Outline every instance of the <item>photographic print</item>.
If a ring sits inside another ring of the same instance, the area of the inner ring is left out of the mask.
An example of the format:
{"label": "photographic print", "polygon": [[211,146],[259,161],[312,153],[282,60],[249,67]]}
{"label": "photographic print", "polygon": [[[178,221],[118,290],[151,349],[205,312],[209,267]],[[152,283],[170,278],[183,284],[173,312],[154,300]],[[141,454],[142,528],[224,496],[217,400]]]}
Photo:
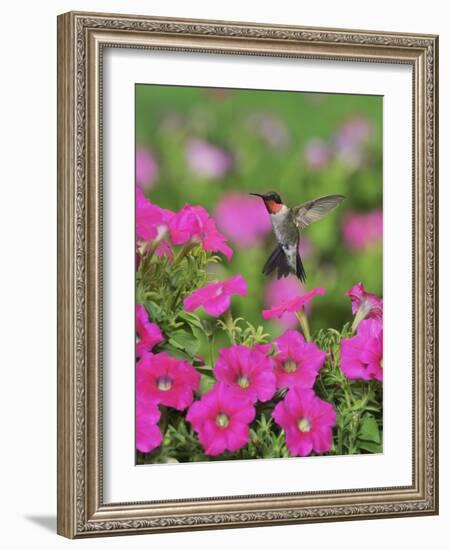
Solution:
{"label": "photographic print", "polygon": [[58,534],[73,538],[431,515],[438,514],[438,35],[110,14],[71,12],[58,16]]}
{"label": "photographic print", "polygon": [[136,84],[135,91],[136,275],[136,464],[151,464],[378,453],[383,453],[383,325],[382,96]]}

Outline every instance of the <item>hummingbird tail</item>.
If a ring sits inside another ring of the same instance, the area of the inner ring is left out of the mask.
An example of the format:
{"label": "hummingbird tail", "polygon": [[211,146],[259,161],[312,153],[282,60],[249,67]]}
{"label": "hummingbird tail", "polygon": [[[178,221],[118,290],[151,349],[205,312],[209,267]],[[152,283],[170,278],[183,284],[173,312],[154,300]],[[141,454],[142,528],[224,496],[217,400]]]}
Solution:
{"label": "hummingbird tail", "polygon": [[291,270],[284,252],[281,246],[277,246],[263,266],[262,273],[266,275],[270,275],[276,268],[277,271],[277,279],[288,276]]}
{"label": "hummingbird tail", "polygon": [[296,264],[296,268],[295,270],[289,265],[288,260],[282,246],[278,246],[272,253],[266,262],[263,268],[262,273],[269,276],[274,270],[277,270],[277,278],[287,277],[291,273],[297,276],[301,282],[305,282],[306,276],[304,268],[299,254],[297,252]]}
{"label": "hummingbird tail", "polygon": [[299,253],[297,253],[296,268],[296,275],[302,283],[305,283],[306,279],[306,275],[302,261]]}

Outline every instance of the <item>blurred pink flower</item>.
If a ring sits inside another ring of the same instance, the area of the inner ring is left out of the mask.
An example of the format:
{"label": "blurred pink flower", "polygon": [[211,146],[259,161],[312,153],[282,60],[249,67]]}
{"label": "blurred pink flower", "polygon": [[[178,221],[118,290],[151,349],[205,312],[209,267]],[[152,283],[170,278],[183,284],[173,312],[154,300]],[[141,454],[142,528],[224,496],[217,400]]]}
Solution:
{"label": "blurred pink flower", "polygon": [[164,340],[161,330],[158,325],[149,321],[149,317],[146,309],[141,305],[136,305],[136,356],[141,357],[146,352],[150,352],[153,348],[156,345]]}
{"label": "blurred pink flower", "polygon": [[361,115],[353,115],[346,120],[338,129],[333,140],[337,146],[358,145],[369,142],[373,135],[373,125],[367,118]]}
{"label": "blurred pink flower", "polygon": [[177,245],[184,244],[189,241],[197,242],[201,242],[204,250],[212,252],[221,252],[230,260],[234,251],[226,244],[226,239],[217,229],[215,222],[203,207],[186,204],[183,208],[172,217],[169,223],[170,234],[173,243]]}
{"label": "blurred pink flower", "polygon": [[289,144],[290,138],[288,130],[286,126],[280,118],[269,112],[259,112],[250,115],[247,120],[250,129],[256,134],[270,147],[275,150],[281,150],[286,148]]}
{"label": "blurred pink flower", "polygon": [[186,418],[192,425],[197,434],[206,454],[212,456],[216,456],[226,451],[236,451],[246,445],[249,439],[249,424],[255,418],[255,409],[247,399],[236,399],[228,387],[223,384],[216,384],[213,388],[203,395],[200,400],[193,403],[189,409]]}
{"label": "blurred pink flower", "polygon": [[199,389],[200,375],[194,367],[185,361],[171,357],[165,352],[155,354],[147,353],[137,362],[136,369],[136,394],[140,399],[149,400],[157,404],[161,404],[181,410],[183,410],[191,404],[193,399],[193,392]]}
{"label": "blurred pink flower", "polygon": [[267,214],[263,201],[254,198],[247,194],[243,194],[238,192],[232,192],[222,196],[217,206],[215,214],[215,218],[220,229],[226,236],[242,247],[253,246],[261,242],[264,237],[271,231],[271,223],[270,218]]}
{"label": "blurred pink flower", "polygon": [[147,241],[162,237],[167,230],[169,221],[174,217],[174,213],[168,210],[163,209],[158,206],[153,204],[150,200],[146,198],[140,187],[136,187],[136,236],[138,240]]}
{"label": "blurred pink flower", "polygon": [[304,158],[307,166],[313,169],[321,169],[325,168],[328,164],[330,160],[331,156],[331,152],[330,148],[327,143],[319,138],[312,138],[305,144],[304,151]]}
{"label": "blurred pink flower", "polygon": [[370,212],[361,214],[352,212],[347,213],[344,217],[342,223],[342,230],[345,243],[351,249],[359,251],[368,249],[381,241],[383,234],[383,215],[381,210],[377,209]]}
{"label": "blurred pink flower", "polygon": [[317,453],[325,453],[331,449],[333,438],[332,429],[336,422],[336,412],[331,404],[318,398],[312,389],[290,388],[284,400],[277,404],[272,414],[273,418],[285,431],[286,443],[291,454],[295,456],[308,456],[313,450]]}
{"label": "blurred pink flower", "polygon": [[345,294],[350,297],[352,306],[352,312],[355,316],[357,313],[361,320],[365,318],[372,318],[382,320],[383,312],[383,300],[375,294],[366,291],[362,282],[359,282],[348,291]]}
{"label": "blurred pink flower", "polygon": [[363,164],[365,160],[365,147],[373,135],[373,127],[370,121],[363,116],[355,115],[346,120],[338,129],[334,137],[333,142],[336,158],[346,165],[351,168],[357,168]]}
{"label": "blurred pink flower", "polygon": [[289,328],[283,335],[275,339],[278,352],[274,357],[276,365],[275,373],[277,380],[277,388],[289,388],[296,387],[304,389],[313,387],[319,371],[323,365],[326,358],[326,353],[320,350],[316,344],[306,342],[302,334]]}
{"label": "blurred pink flower", "polygon": [[158,166],[155,158],[151,150],[147,149],[139,148],[136,152],[135,165],[136,183],[142,190],[146,191],[152,188],[158,174]]}
{"label": "blurred pink flower", "polygon": [[190,169],[199,176],[210,179],[221,179],[230,171],[233,165],[233,159],[231,154],[225,150],[208,142],[198,139],[192,139],[187,143],[186,150],[186,159]]}
{"label": "blurred pink flower", "polygon": [[247,285],[245,280],[242,276],[238,274],[225,281],[208,283],[184,298],[184,309],[190,313],[202,305],[206,312],[215,317],[219,316],[230,308],[231,300],[231,296],[235,294],[246,296],[247,292]]}
{"label": "blurred pink flower", "polygon": [[316,295],[323,295],[326,289],[318,287],[302,295],[295,296],[295,297],[279,303],[270,309],[268,310],[263,310],[262,315],[264,319],[268,320],[274,317],[280,318],[283,314],[287,312],[294,313],[300,310],[306,304]]}
{"label": "blurred pink flower", "polygon": [[252,403],[259,401],[267,401],[273,397],[276,389],[276,380],[273,368],[274,366],[273,360],[258,347],[251,349],[243,345],[235,345],[228,348],[223,348],[219,350],[219,356],[213,370],[217,380],[229,386],[231,395],[236,399],[246,399]]}
{"label": "blurred pink flower", "polygon": [[302,236],[300,240],[299,241],[299,247],[298,247],[300,255],[302,258],[306,258],[310,256],[312,249],[312,245],[311,241],[308,237]]}
{"label": "blurred pink flower", "polygon": [[158,406],[150,400],[141,399],[137,399],[136,404],[136,432],[135,436],[136,440],[136,446],[137,450],[143,453],[148,453],[162,444],[162,434],[160,429],[157,424],[160,417],[160,412]]}
{"label": "blurred pink flower", "polygon": [[356,336],[341,340],[341,369],[345,376],[350,379],[359,379],[370,380],[375,379],[382,382],[383,376],[382,360],[383,356],[383,327],[382,322],[376,319],[366,319],[359,323]]}
{"label": "blurred pink flower", "polygon": [[[294,297],[305,292],[303,287],[295,277],[288,277],[286,278],[278,279],[274,278],[267,283],[265,290],[265,305],[269,309]],[[285,328],[292,328],[298,326],[298,320],[294,313],[285,312],[281,317],[275,320]]]}

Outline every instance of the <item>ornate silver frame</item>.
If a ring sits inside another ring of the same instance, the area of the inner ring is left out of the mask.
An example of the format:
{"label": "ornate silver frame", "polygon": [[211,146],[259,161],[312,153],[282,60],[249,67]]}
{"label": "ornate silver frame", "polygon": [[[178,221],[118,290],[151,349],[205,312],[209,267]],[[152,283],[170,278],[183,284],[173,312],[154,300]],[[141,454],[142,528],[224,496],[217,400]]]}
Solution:
{"label": "ornate silver frame", "polygon": [[[71,538],[92,536],[252,526],[434,514],[438,514],[438,388],[437,384],[438,342],[438,257],[437,119],[438,109],[438,36],[267,25],[263,24],[177,19],[71,12],[58,17],[58,533]],[[101,120],[102,52],[104,47],[126,47],[219,53],[398,63],[410,64],[413,68],[413,125],[414,129],[413,174],[413,256],[414,270],[413,361],[414,365],[413,482],[411,486],[295,494],[267,495],[157,502],[104,504],[102,497],[102,285]]]}

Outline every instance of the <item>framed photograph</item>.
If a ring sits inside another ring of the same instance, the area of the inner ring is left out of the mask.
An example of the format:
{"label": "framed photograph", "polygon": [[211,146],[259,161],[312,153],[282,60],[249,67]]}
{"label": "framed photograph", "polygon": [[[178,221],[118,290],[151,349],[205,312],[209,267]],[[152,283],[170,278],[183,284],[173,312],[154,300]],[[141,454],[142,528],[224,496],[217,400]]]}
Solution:
{"label": "framed photograph", "polygon": [[58,17],[58,533],[71,538],[94,536],[436,514],[438,510],[437,248],[438,36],[70,12]]}

